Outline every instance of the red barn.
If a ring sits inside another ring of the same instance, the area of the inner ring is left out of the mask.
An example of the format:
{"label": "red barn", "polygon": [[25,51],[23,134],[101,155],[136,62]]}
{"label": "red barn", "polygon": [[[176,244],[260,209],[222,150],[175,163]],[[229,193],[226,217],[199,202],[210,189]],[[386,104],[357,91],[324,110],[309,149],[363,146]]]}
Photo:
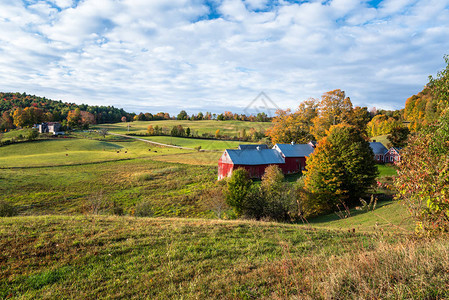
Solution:
{"label": "red barn", "polygon": [[257,147],[254,149],[239,150],[232,150],[228,149],[224,151],[218,162],[218,180],[231,176],[234,169],[243,168],[248,171],[251,178],[261,178],[265,171],[265,168],[271,165],[277,165],[281,167],[285,164],[285,161],[281,154],[276,150],[272,149],[261,149],[261,147]]}
{"label": "red barn", "polygon": [[249,173],[251,178],[261,178],[265,172],[265,168],[271,165],[278,165],[285,174],[298,173],[305,169],[306,163],[306,159],[314,150],[314,143],[304,144],[292,144],[276,144],[271,150],[265,145],[240,145],[238,150],[231,150],[227,149],[220,158],[218,164],[218,180],[231,176],[234,169],[241,168],[246,169]]}
{"label": "red barn", "polygon": [[296,173],[300,172],[306,168],[306,158],[314,151],[315,145],[314,143],[304,144],[296,144],[292,142],[291,144],[275,144],[273,149],[278,151],[282,156],[285,160],[285,164],[281,168],[284,174]]}

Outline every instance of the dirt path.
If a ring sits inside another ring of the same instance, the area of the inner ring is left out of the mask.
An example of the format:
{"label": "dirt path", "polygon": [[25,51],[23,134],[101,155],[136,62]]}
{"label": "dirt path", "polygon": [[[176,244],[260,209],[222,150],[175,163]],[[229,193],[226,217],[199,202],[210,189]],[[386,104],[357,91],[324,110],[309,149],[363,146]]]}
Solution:
{"label": "dirt path", "polygon": [[151,141],[144,139],[126,135],[108,132],[108,134],[112,135],[117,136],[134,139],[137,140],[152,144],[158,145],[161,146],[174,148],[188,150],[195,150],[195,149],[187,147],[176,146],[157,142]]}

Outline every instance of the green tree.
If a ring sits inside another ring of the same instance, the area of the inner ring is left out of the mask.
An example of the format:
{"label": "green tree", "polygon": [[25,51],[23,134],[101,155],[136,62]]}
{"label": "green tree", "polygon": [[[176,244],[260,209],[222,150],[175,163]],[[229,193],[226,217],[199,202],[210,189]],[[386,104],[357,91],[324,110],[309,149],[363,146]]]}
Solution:
{"label": "green tree", "polygon": [[387,137],[388,141],[389,140],[393,147],[397,147],[401,148],[406,146],[407,140],[410,133],[410,130],[406,127],[400,126],[402,127],[397,127],[393,128],[389,135]]}
{"label": "green tree", "polygon": [[180,120],[187,120],[189,117],[185,110],[183,110],[177,115],[177,119]]}
{"label": "green tree", "polygon": [[244,212],[245,204],[245,198],[249,195],[252,183],[251,179],[250,179],[248,171],[244,169],[237,169],[233,171],[233,172],[230,178],[227,183],[227,188],[225,193],[226,197],[226,201],[229,206],[232,207],[239,216]]}
{"label": "green tree", "polygon": [[277,221],[287,221],[290,219],[289,214],[293,198],[291,194],[291,189],[288,183],[284,182],[284,176],[280,168],[276,165],[271,165],[266,168],[262,180],[260,188],[261,188],[262,196],[265,200],[264,211],[264,216]]}
{"label": "green tree", "polygon": [[311,195],[310,201],[314,202],[309,205],[312,215],[330,211],[340,205],[351,205],[356,203],[374,183],[378,173],[374,160],[374,156],[369,144],[355,127],[347,124],[340,124],[331,127],[326,137],[321,140],[314,152],[307,160],[307,169],[304,182],[305,188]]}

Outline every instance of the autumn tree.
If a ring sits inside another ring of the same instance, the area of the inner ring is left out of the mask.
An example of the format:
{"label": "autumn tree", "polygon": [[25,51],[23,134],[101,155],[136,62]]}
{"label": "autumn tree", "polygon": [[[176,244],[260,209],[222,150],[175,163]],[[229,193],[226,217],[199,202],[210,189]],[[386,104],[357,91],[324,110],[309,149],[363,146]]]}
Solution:
{"label": "autumn tree", "polygon": [[353,108],[349,97],[346,97],[345,92],[339,89],[335,89],[337,90],[330,91],[323,94],[319,103],[318,111],[318,115],[312,120],[313,124],[310,130],[313,136],[318,140],[322,138],[326,135],[326,131],[333,125],[344,123],[349,123],[349,122]]}
{"label": "autumn tree", "polygon": [[367,135],[367,124],[370,122],[371,118],[370,113],[367,108],[368,107],[362,107],[356,106],[351,112],[349,116],[348,123],[349,124],[355,126],[362,134]]}
{"label": "autumn tree", "polygon": [[5,130],[13,129],[14,126],[13,121],[13,120],[8,112],[4,111],[0,119],[0,130],[4,131]]}
{"label": "autumn tree", "polygon": [[152,125],[149,125],[147,129],[147,133],[152,136],[155,135],[155,130]]}
{"label": "autumn tree", "polygon": [[432,232],[449,232],[449,174],[448,170],[449,162],[449,110],[446,110],[441,116],[437,123],[431,125],[410,138],[407,146],[401,154],[401,162],[399,165],[398,175],[395,179],[395,185],[398,191],[397,198],[402,199],[417,223],[417,229]]}
{"label": "autumn tree", "polygon": [[386,115],[380,114],[374,117],[367,125],[367,132],[369,137],[373,137],[381,135],[386,135],[390,133],[393,129],[394,128],[398,127],[402,127],[402,122],[392,117],[387,117]]}
{"label": "autumn tree", "polygon": [[289,110],[277,110],[277,116],[273,118],[271,127],[266,131],[266,135],[270,138],[273,144],[278,143],[288,143],[292,142],[299,143],[307,143],[314,139],[314,138],[310,131],[310,127],[313,125],[312,121],[317,115],[317,111],[318,105],[316,99],[310,99],[301,103],[295,113],[293,113]]}
{"label": "autumn tree", "polygon": [[445,55],[444,58],[446,65],[445,69],[438,72],[436,78],[429,76],[429,82],[427,86],[429,87],[431,91],[437,107],[438,112],[441,113],[449,106],[449,55]]}
{"label": "autumn tree", "polygon": [[67,124],[68,126],[73,128],[88,129],[90,125],[95,124],[95,118],[93,114],[86,111],[83,111],[78,108],[74,110],[72,110],[68,113],[67,120]]}
{"label": "autumn tree", "polygon": [[127,120],[127,119],[124,115],[121,119],[121,122],[126,122]]}
{"label": "autumn tree", "polygon": [[304,188],[311,194],[309,206],[311,211],[308,213],[314,215],[333,210],[339,205],[348,205],[355,204],[375,182],[378,172],[374,159],[374,156],[369,144],[355,127],[347,124],[340,124],[331,127],[328,132],[327,136],[321,140],[315,150],[307,160],[307,170],[305,173]]}

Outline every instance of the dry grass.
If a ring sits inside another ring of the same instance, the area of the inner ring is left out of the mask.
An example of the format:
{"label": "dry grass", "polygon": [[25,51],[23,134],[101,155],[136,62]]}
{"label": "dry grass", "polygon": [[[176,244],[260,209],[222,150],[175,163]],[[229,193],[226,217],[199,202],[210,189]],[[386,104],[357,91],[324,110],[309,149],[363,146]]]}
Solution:
{"label": "dry grass", "polygon": [[229,221],[87,216],[71,217],[16,217],[0,219],[0,297],[25,298],[146,298],[158,299],[187,298],[249,299],[253,298],[280,299],[441,299],[449,297],[449,239],[421,239],[408,235],[360,234],[300,227],[291,225],[245,221]]}

